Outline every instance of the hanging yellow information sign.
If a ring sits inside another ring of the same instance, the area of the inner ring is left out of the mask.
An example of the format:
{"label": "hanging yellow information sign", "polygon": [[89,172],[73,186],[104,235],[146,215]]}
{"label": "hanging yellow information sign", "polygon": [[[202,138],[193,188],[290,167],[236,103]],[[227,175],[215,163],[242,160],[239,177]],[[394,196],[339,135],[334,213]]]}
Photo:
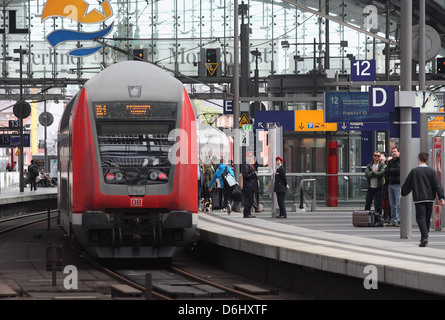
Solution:
{"label": "hanging yellow information sign", "polygon": [[324,110],[295,110],[295,131],[337,131],[337,123],[324,123]]}

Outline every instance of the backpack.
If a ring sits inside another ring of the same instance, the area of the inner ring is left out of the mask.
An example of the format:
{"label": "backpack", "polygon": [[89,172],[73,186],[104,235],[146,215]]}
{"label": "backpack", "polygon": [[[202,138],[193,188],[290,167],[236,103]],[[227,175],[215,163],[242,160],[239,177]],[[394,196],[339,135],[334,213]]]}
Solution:
{"label": "backpack", "polygon": [[236,185],[236,181],[234,177],[227,171],[227,164],[226,166],[223,173],[221,175],[224,181],[224,185],[229,187],[231,188]]}
{"label": "backpack", "polygon": [[30,172],[28,172],[34,176],[38,176],[39,174],[38,168],[37,165],[31,165],[29,168],[29,169]]}

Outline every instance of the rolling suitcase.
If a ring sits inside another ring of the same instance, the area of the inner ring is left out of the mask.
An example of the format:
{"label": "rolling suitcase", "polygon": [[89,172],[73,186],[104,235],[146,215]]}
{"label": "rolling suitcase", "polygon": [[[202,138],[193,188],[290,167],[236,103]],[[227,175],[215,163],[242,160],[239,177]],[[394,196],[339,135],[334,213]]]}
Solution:
{"label": "rolling suitcase", "polygon": [[383,227],[383,222],[381,216],[377,212],[373,211],[354,211],[352,216],[352,220],[353,226],[358,227]]}

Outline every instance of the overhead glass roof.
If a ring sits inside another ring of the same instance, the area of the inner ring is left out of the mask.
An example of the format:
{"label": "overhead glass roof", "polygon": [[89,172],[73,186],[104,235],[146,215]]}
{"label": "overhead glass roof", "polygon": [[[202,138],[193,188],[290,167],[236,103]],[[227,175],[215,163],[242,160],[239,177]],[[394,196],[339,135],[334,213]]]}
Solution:
{"label": "overhead glass roof", "polygon": [[[1,90],[8,92],[8,78],[19,78],[19,62],[11,60],[19,56],[13,50],[21,47],[28,50],[24,57],[24,78],[67,79],[81,83],[108,65],[128,59],[133,49],[145,49],[146,59],[180,75],[192,77],[197,76],[202,54],[201,49],[217,48],[221,51],[220,68],[222,77],[230,77],[233,73],[234,1],[230,0],[61,0],[2,0],[0,5],[3,9],[0,16],[3,41],[0,66],[3,82]],[[278,74],[304,74],[317,70],[333,69],[341,73],[349,73],[349,59],[377,59],[377,72],[385,73],[384,52],[385,44],[381,41],[297,7],[290,1],[270,0],[247,0],[238,3],[247,5],[248,10],[242,18],[249,27],[249,50],[258,49],[261,54],[258,63],[260,77]],[[332,17],[385,37],[387,21],[389,26],[389,38],[397,40],[399,33],[399,1],[382,1],[326,0],[320,1],[298,0],[299,4],[313,8]],[[390,73],[397,73],[398,57],[396,48],[391,49]],[[369,10],[364,7],[370,3],[376,7],[376,28],[368,20]],[[428,1],[427,10],[433,4],[443,10],[443,1]],[[250,76],[254,75],[255,57],[250,55]],[[96,34],[96,41],[85,40],[85,33]]]}

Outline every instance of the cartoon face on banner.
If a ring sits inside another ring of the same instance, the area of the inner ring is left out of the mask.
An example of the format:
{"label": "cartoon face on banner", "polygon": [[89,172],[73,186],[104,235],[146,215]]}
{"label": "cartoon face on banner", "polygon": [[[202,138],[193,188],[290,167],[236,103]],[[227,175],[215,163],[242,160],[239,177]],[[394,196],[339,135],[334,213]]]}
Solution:
{"label": "cartoon face on banner", "polygon": [[[48,0],[44,7],[42,15],[42,22],[48,18],[59,17],[71,20],[79,23],[92,25],[96,24],[99,26],[106,20],[113,16],[113,12],[110,3],[106,0],[100,3],[96,0]],[[46,37],[51,46],[55,48],[62,43],[70,41],[90,42],[104,37],[110,33],[113,27],[114,23],[106,28],[91,32],[83,32],[75,30],[61,29],[53,31]],[[66,54],[76,57],[82,57],[90,55],[101,49],[103,45],[95,45],[91,47],[74,48]]]}

